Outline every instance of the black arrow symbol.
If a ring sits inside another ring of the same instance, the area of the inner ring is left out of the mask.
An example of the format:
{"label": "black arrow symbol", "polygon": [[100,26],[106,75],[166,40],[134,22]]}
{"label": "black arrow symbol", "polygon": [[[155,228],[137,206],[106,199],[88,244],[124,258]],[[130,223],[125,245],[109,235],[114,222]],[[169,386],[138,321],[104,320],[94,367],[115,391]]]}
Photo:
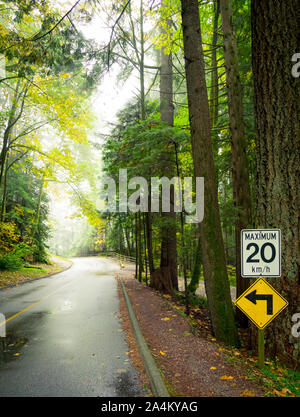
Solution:
{"label": "black arrow symbol", "polygon": [[244,297],[246,298],[254,304],[256,304],[256,301],[259,300],[266,300],[267,302],[267,315],[273,315],[273,295],[269,294],[256,294],[256,289]]}

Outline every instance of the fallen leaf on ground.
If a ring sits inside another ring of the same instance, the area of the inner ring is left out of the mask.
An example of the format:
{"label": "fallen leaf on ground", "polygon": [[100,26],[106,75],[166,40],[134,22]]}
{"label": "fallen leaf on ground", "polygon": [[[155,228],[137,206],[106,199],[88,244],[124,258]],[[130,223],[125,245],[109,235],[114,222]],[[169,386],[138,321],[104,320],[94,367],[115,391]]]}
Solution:
{"label": "fallen leaf on ground", "polygon": [[217,368],[213,366],[211,368],[210,366],[210,370],[215,370]]}
{"label": "fallen leaf on ground", "polygon": [[281,397],[285,397],[286,395],[287,394],[292,392],[289,389],[285,388],[284,388],[280,391],[279,391],[275,389],[273,391],[275,394]]}
{"label": "fallen leaf on ground", "polygon": [[257,394],[254,393],[256,392],[246,389],[240,393],[242,394],[240,395],[247,397],[253,397]]}
{"label": "fallen leaf on ground", "polygon": [[286,393],[291,394],[291,391],[287,388],[283,388],[281,392],[285,394],[288,394]]}
{"label": "fallen leaf on ground", "polygon": [[229,376],[226,375],[222,376],[218,379],[223,380],[232,380],[235,378],[233,376]]}
{"label": "fallen leaf on ground", "polygon": [[161,318],[162,321],[167,321],[171,319],[167,317],[166,317],[165,318]]}
{"label": "fallen leaf on ground", "polygon": [[162,351],[160,351],[161,356],[162,355],[165,355],[166,353]]}

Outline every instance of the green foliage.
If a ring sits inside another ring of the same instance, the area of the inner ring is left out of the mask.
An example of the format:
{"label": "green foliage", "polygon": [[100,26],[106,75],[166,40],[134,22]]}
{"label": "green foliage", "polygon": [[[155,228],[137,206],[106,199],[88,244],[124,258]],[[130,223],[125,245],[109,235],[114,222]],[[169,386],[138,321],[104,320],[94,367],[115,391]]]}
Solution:
{"label": "green foliage", "polygon": [[20,269],[24,264],[24,260],[15,253],[14,252],[10,252],[6,254],[1,256],[0,257],[0,269],[4,270],[8,270],[13,271]]}
{"label": "green foliage", "polygon": [[264,383],[270,390],[270,394],[272,395],[276,394],[277,396],[286,397],[294,396],[299,397],[300,395],[300,372],[290,369],[281,364],[277,362],[270,361],[266,363],[265,367],[260,370],[264,376]]}
{"label": "green foliage", "polygon": [[[206,308],[207,308],[207,299],[204,297],[189,293],[189,304],[193,306],[193,307]],[[178,301],[184,305],[186,305],[186,298],[184,293],[180,292],[176,292],[175,294]]]}
{"label": "green foliage", "polygon": [[26,257],[28,257],[32,252],[32,248],[25,244],[22,243],[14,245],[11,251],[4,254],[0,255],[0,269],[4,270],[15,271],[21,269],[24,265],[26,261]]}
{"label": "green foliage", "polygon": [[[81,87],[87,90],[91,90],[102,73],[106,54],[97,51],[97,45],[83,36],[67,18],[60,21],[60,11],[49,2],[9,0],[5,2],[0,2],[1,13],[0,24],[1,44],[0,51],[6,58],[7,62],[6,71],[15,77],[30,78],[36,73],[38,67],[44,76],[53,75],[58,76],[63,73],[78,73],[84,70],[84,77],[80,80]],[[8,2],[10,7],[6,6]]]}
{"label": "green foliage", "polygon": [[32,248],[31,253],[33,261],[42,262],[47,262],[46,247],[46,242],[48,238],[49,228],[45,222],[48,215],[48,198],[44,191],[41,195],[38,219],[37,216],[37,209],[39,198],[41,181],[28,169],[23,169],[21,164],[16,164],[15,169],[10,171],[8,175],[7,188],[5,222],[1,223],[1,231],[10,230],[10,235],[5,234],[7,242],[12,241],[8,248],[11,250],[15,242],[19,241],[28,245]]}

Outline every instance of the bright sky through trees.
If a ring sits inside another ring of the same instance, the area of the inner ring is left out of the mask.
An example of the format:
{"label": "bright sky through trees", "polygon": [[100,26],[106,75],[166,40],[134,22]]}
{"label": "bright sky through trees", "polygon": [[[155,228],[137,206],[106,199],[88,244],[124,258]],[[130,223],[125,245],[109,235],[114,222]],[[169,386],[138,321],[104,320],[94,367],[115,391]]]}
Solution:
{"label": "bright sky through trees", "polygon": [[[104,136],[98,136],[109,133],[113,123],[116,123],[116,114],[128,101],[136,95],[139,84],[138,78],[135,72],[125,81],[118,81],[118,73],[120,69],[116,63],[105,76],[98,86],[91,99],[91,109],[96,117],[94,124],[94,129],[88,133],[88,139],[90,143],[97,142],[102,142]],[[70,186],[63,184],[53,184],[49,189],[50,203],[50,224],[52,225],[54,241],[57,236],[57,231],[61,229],[62,225],[69,230],[77,229],[79,225],[87,228],[88,220],[84,217],[79,219],[73,215],[79,210],[71,202]],[[78,28],[82,32],[86,39],[92,39],[100,43],[105,40],[109,41],[111,30],[106,27],[99,14],[96,14],[88,24],[79,25]],[[93,150],[96,154],[95,160],[100,173],[101,165],[101,151]],[[86,181],[83,185],[83,191],[88,191],[89,184]]]}

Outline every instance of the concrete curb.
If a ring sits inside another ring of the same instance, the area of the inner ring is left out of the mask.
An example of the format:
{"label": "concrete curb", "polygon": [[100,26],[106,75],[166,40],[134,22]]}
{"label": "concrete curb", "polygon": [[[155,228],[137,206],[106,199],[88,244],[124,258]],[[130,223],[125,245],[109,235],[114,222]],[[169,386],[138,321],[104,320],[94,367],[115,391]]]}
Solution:
{"label": "concrete curb", "polygon": [[123,292],[126,305],[131,323],[133,333],[147,374],[152,392],[155,397],[171,397],[164,383],[160,373],[149,349],[143,336],[138,323],[125,287],[123,280],[119,277]]}
{"label": "concrete curb", "polygon": [[37,281],[37,280],[50,277],[66,271],[72,267],[73,266],[73,262],[72,261],[68,261],[71,262],[70,265],[69,265],[63,269],[62,270],[51,273],[48,274],[40,277],[33,278],[28,280],[22,281],[4,286],[2,287],[0,287],[0,291],[18,286],[35,281]]}

